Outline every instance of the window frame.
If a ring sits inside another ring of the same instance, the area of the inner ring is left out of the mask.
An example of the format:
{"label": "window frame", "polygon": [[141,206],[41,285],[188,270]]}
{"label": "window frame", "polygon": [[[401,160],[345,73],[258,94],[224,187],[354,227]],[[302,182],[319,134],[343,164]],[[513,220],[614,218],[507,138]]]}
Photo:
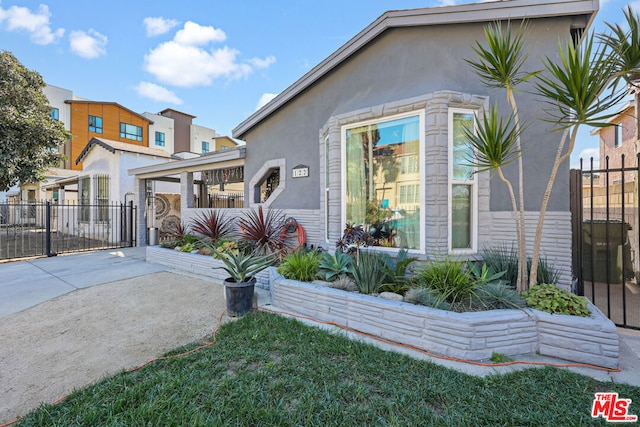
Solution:
{"label": "window frame", "polygon": [[[130,123],[120,122],[120,130],[119,134],[121,139],[127,139],[135,141],[143,141],[144,132],[142,126],[138,126]],[[138,133],[134,134],[129,132],[129,127],[136,128],[136,130],[139,130],[139,135]]]}
{"label": "window frame", "polygon": [[[453,168],[454,164],[453,153],[454,144],[453,138],[454,134],[453,130],[454,121],[453,119],[455,114],[471,114],[474,118],[474,127],[475,129],[478,110],[473,109],[449,107],[448,110],[448,137],[448,171],[447,175],[448,183],[447,197],[448,201],[447,211],[448,221],[447,246],[449,255],[464,255],[477,254],[478,250],[478,218],[479,214],[478,203],[478,175],[477,171],[472,176],[473,180],[455,180],[453,174]],[[471,223],[470,228],[470,248],[453,248],[453,218],[452,214],[453,198],[453,194],[452,190],[454,185],[471,185],[470,198]]]}
{"label": "window frame", "polygon": [[[341,139],[340,143],[341,155],[341,176],[340,180],[341,186],[341,223],[346,225],[347,217],[347,206],[346,202],[347,186],[346,144],[347,140],[346,135],[347,130],[354,128],[411,117],[418,116],[419,138],[418,144],[419,148],[418,157],[419,179],[419,208],[420,212],[419,219],[419,249],[408,249],[408,253],[424,255],[426,252],[426,216],[426,148],[425,137],[426,121],[426,113],[424,109],[419,109],[397,114],[393,114],[360,121],[356,121],[345,124],[340,127],[340,131]],[[391,248],[380,246],[372,246],[370,249],[381,252],[395,253],[402,248],[396,247]]]}
{"label": "window frame", "polygon": [[[159,146],[164,147],[166,139],[165,138],[165,132],[155,131],[155,146]],[[157,138],[161,135],[161,139]],[[160,144],[158,143],[161,142]]]}
{"label": "window frame", "polygon": [[[103,121],[102,117],[98,116],[90,115],[88,117],[88,131],[91,132],[101,134],[103,133]],[[98,122],[99,120],[99,124],[98,126]],[[91,120],[94,119],[93,121]]]}
{"label": "window frame", "polygon": [[[205,154],[210,152],[210,145],[208,141],[203,141],[205,140],[201,141],[201,154]],[[205,148],[206,146],[206,150]]]}
{"label": "window frame", "polygon": [[59,121],[59,108],[53,107],[51,107],[50,117],[55,120],[58,121]]}

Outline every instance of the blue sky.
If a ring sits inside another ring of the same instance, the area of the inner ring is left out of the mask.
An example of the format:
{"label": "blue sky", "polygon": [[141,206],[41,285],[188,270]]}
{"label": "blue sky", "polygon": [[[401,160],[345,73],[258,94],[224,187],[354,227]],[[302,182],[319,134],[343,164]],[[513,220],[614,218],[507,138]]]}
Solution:
{"label": "blue sky", "polygon": [[[0,0],[0,50],[10,51],[28,68],[39,72],[48,84],[72,90],[76,96],[98,101],[116,102],[137,112],[158,112],[165,108],[172,108],[197,116],[193,123],[213,128],[223,135],[230,135],[233,128],[255,111],[260,104],[282,91],[387,10],[442,6],[470,2],[450,0],[337,0],[213,1],[114,0],[105,3],[82,0],[18,1]],[[620,0],[601,0],[595,31],[605,29],[603,22],[623,22],[622,10],[628,2]],[[574,159],[585,150],[597,148],[597,141],[585,128],[574,151]],[[630,2],[639,11],[640,1]]]}

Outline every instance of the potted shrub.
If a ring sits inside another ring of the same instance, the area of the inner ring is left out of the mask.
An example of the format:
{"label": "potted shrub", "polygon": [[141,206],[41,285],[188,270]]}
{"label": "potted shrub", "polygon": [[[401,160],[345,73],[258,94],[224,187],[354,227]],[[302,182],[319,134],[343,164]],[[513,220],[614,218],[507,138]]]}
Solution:
{"label": "potted shrub", "polygon": [[223,269],[229,274],[228,278],[224,280],[224,289],[228,316],[235,317],[241,316],[252,310],[255,283],[256,281],[255,275],[274,263],[274,257],[271,255],[256,255],[252,253],[247,254],[240,251],[238,253],[217,251],[217,258],[225,264],[223,267],[214,267]]}

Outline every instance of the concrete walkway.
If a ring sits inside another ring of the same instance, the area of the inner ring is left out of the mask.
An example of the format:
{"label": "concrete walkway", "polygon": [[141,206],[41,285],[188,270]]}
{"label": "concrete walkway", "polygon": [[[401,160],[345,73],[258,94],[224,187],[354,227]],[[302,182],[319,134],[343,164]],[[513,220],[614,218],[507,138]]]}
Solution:
{"label": "concrete walkway", "polygon": [[[136,366],[173,348],[201,338],[212,331],[224,309],[222,285],[206,277],[199,277],[175,271],[145,261],[146,247],[111,250],[0,264],[0,424],[9,421],[44,402],[50,402],[72,390],[99,380],[104,375],[114,373],[121,369]],[[568,369],[604,382],[617,382],[640,386],[640,331],[619,329],[620,345],[620,372],[574,367]],[[404,353],[473,375],[482,376],[528,368],[532,365],[496,366],[487,367],[435,358],[413,351],[353,335],[355,339],[364,340],[385,349]],[[270,305],[268,292],[257,289],[259,305],[274,311],[279,311]],[[534,362],[567,363],[561,360],[530,355],[516,359]]]}
{"label": "concrete walkway", "polygon": [[26,309],[78,289],[140,276],[166,270],[166,267],[145,262],[146,247],[135,247],[67,255],[48,258],[39,258],[23,261],[6,262],[0,263],[0,318]]}

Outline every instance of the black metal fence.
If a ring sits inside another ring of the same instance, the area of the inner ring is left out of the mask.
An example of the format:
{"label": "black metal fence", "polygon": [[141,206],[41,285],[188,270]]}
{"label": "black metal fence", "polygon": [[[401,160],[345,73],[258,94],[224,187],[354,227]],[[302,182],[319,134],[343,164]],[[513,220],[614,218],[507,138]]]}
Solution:
{"label": "black metal fence", "polygon": [[83,204],[75,202],[61,203],[46,201],[36,202],[0,203],[0,260],[40,256],[53,256],[63,253],[136,246],[136,208],[133,203]]}
{"label": "black metal fence", "polygon": [[639,248],[640,236],[638,201],[640,197],[638,182],[640,168],[638,158],[632,158],[631,163],[623,156],[611,162],[609,157],[605,158],[603,168],[594,169],[593,159],[586,169],[581,162],[581,169],[571,170],[571,203],[573,238],[573,273],[576,281],[578,294],[586,296],[618,326],[640,330],[640,252]]}
{"label": "black metal fence", "polygon": [[204,207],[213,208],[244,208],[244,193],[217,193],[215,194],[208,194],[208,206]]}

